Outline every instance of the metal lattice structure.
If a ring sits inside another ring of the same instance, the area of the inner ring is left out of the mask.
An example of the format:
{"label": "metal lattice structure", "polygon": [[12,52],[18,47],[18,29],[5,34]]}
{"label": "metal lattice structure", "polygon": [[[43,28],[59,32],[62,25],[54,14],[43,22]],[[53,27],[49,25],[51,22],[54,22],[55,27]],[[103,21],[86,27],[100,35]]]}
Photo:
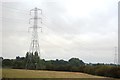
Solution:
{"label": "metal lattice structure", "polygon": [[115,51],[114,58],[114,64],[118,65],[118,58],[117,55],[118,57],[117,52],[117,47],[115,47]]}
{"label": "metal lattice structure", "polygon": [[36,68],[37,70],[37,65],[39,62],[39,58],[41,58],[37,55],[40,54],[40,49],[38,35],[38,28],[41,28],[41,32],[42,31],[42,27],[39,27],[38,24],[38,20],[40,19],[41,24],[42,22],[42,18],[40,17],[38,17],[39,12],[41,14],[42,14],[42,10],[35,7],[35,8],[30,10],[30,15],[33,15],[34,13],[34,17],[29,19],[29,24],[31,24],[31,20],[33,20],[33,24],[32,27],[28,27],[32,29],[32,37],[29,50],[26,55],[26,69],[31,69]]}
{"label": "metal lattice structure", "polygon": [[38,37],[38,28],[42,28],[41,29],[43,28],[38,26],[38,21],[40,18],[42,24],[42,18],[40,17],[38,17],[38,11],[41,11],[40,14],[42,14],[42,11],[41,9],[35,8],[31,10],[30,11],[30,16],[33,11],[34,13],[34,18],[30,18],[29,22],[30,24],[32,19],[34,22],[33,23],[33,27],[28,27],[31,28],[32,28],[32,40],[31,40],[29,52],[31,53],[35,53],[36,52],[40,53],[40,49]]}

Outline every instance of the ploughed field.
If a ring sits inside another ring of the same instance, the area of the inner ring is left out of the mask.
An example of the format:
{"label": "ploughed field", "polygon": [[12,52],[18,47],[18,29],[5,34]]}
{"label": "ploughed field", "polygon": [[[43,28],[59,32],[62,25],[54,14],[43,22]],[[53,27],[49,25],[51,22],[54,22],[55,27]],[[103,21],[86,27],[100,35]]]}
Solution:
{"label": "ploughed field", "polygon": [[5,78],[106,78],[104,77],[91,75],[83,73],[77,72],[70,72],[56,71],[52,71],[38,70],[32,70],[18,69],[2,69],[2,77]]}

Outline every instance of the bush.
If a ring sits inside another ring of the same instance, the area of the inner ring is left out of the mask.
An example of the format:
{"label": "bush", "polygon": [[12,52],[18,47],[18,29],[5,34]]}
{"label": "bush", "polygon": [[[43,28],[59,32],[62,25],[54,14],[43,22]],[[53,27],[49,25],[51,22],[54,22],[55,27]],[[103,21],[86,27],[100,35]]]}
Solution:
{"label": "bush", "polygon": [[109,77],[120,78],[120,67],[112,67],[109,71],[109,75],[110,73]]}

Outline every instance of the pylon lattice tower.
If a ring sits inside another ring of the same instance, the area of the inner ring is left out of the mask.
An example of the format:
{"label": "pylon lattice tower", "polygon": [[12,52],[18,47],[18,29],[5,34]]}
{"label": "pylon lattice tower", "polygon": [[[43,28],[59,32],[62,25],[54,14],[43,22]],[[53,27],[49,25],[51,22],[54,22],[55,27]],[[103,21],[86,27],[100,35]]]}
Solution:
{"label": "pylon lattice tower", "polygon": [[37,8],[33,8],[35,9],[30,10],[30,16],[32,11],[33,13],[34,11],[34,18],[30,18],[29,22],[30,24],[31,20],[35,20],[34,21],[33,27],[28,27],[31,28],[32,28],[32,40],[31,40],[29,52],[32,53],[38,52],[40,55],[40,49],[38,37],[38,28],[41,28],[42,30],[42,27],[39,27],[38,24],[38,19],[41,19],[41,24],[42,22],[42,21],[41,17],[38,17],[38,11],[41,11],[41,15],[42,14],[42,10]]}
{"label": "pylon lattice tower", "polygon": [[38,66],[39,60],[40,58],[38,54],[40,54],[40,49],[38,37],[38,28],[41,28],[41,32],[42,31],[42,27],[40,27],[38,25],[38,21],[40,18],[42,24],[42,18],[40,17],[38,17],[38,12],[39,10],[42,15],[42,10],[35,7],[35,8],[30,10],[30,16],[33,11],[34,13],[34,17],[32,18],[30,18],[29,22],[30,24],[32,19],[33,21],[33,26],[28,28],[32,28],[32,37],[29,50],[26,55],[26,67],[25,65],[26,69],[37,69],[37,64]]}
{"label": "pylon lattice tower", "polygon": [[117,66],[118,62],[117,53],[117,47],[115,47],[115,51],[114,58],[114,64],[116,64]]}

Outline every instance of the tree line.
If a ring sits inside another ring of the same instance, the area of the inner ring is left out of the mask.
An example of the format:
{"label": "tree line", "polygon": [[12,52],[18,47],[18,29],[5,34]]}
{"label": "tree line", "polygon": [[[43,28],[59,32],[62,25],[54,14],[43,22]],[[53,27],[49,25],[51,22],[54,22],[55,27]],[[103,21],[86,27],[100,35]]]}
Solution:
{"label": "tree line", "polygon": [[99,64],[101,63],[93,64],[92,63],[88,64],[84,63],[83,61],[78,58],[72,58],[67,61],[63,60],[57,60],[59,59],[54,60],[50,60],[40,59],[37,52],[33,53],[35,54],[31,53],[26,53],[26,56],[25,57],[21,57],[17,56],[16,59],[3,59],[2,57],[2,67],[5,68],[21,69],[39,70],[45,70],[60,71],[78,72],[88,73],[89,74],[101,76],[112,77],[116,78],[120,78],[120,66],[112,64]]}

